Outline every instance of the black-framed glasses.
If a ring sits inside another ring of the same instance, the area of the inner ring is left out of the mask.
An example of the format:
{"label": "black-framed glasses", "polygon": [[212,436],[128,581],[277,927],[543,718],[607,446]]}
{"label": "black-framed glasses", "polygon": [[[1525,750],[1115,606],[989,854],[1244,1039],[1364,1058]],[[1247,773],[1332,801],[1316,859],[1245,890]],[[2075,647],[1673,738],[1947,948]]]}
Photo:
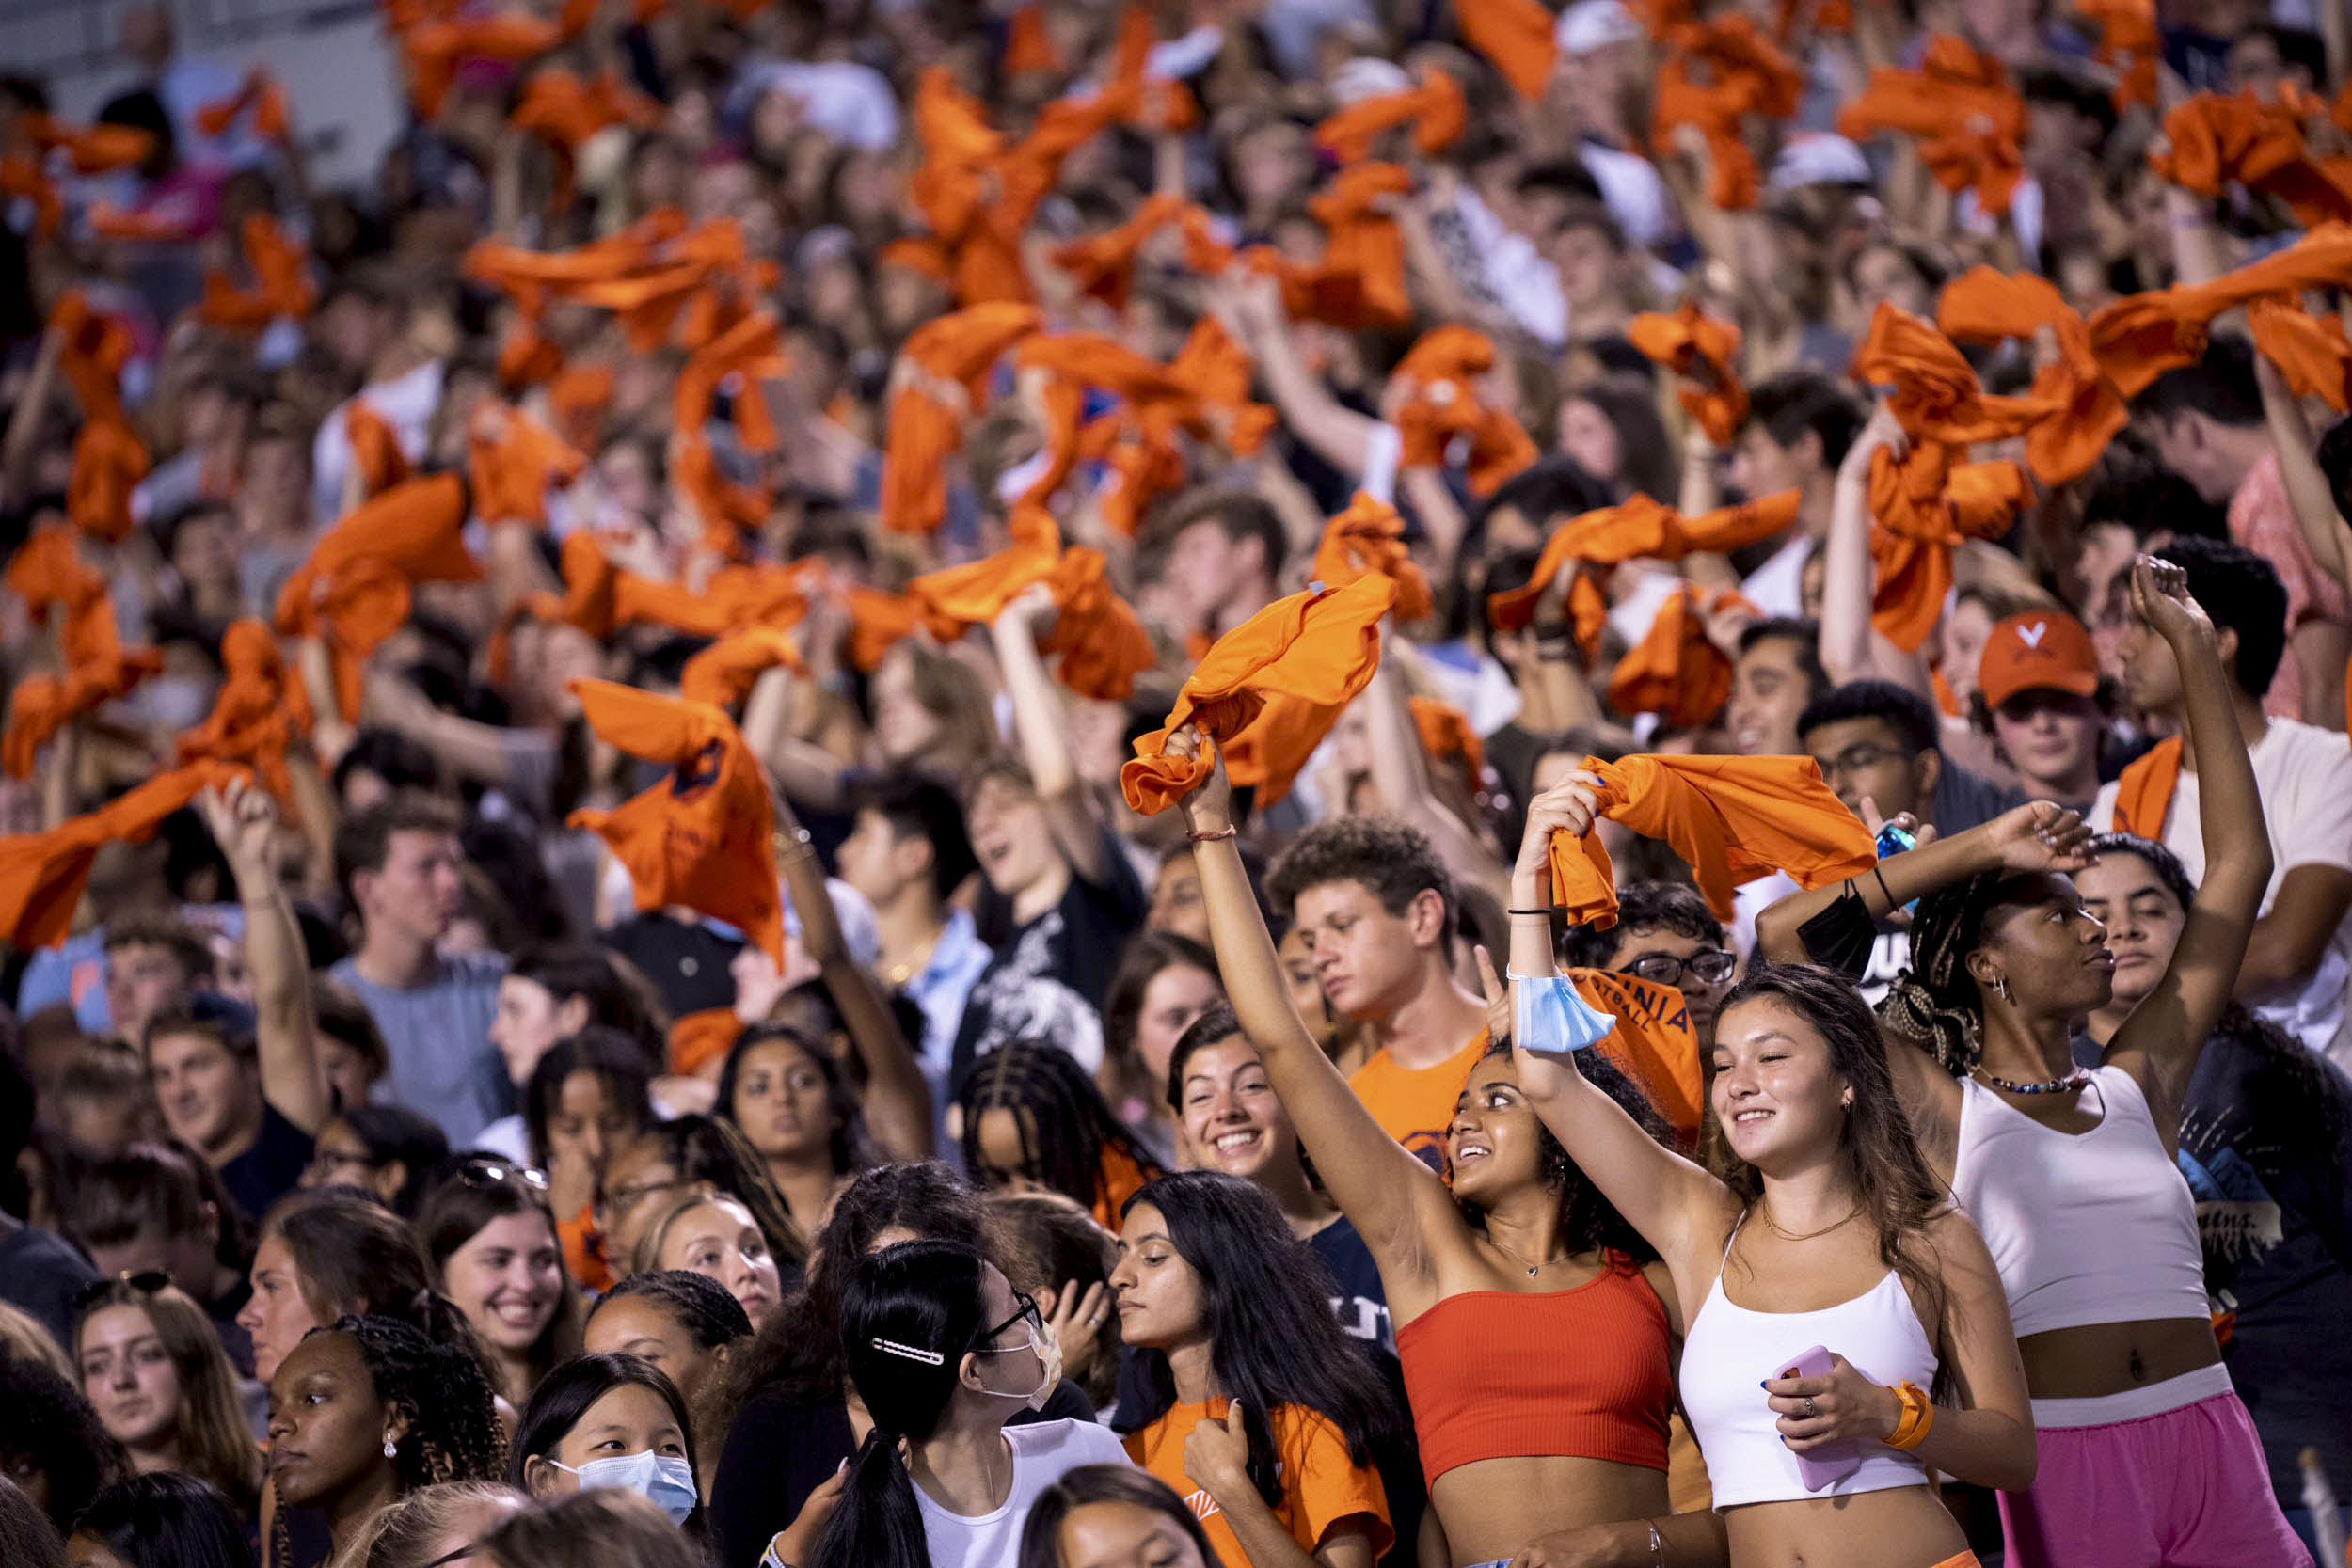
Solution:
{"label": "black-framed glasses", "polygon": [[1653,983],[1679,987],[1686,971],[1703,985],[1718,985],[1728,979],[1737,965],[1736,955],[1724,949],[1706,949],[1686,958],[1661,953],[1644,954],[1624,966],[1623,972]]}
{"label": "black-framed glasses", "polygon": [[170,1275],[163,1271],[147,1270],[92,1281],[80,1289],[73,1297],[72,1309],[78,1314],[120,1287],[126,1287],[145,1295],[152,1295],[173,1284]]}
{"label": "black-framed glasses", "polygon": [[1868,742],[1859,742],[1847,748],[1833,757],[1818,760],[1824,778],[1841,774],[1850,775],[1867,770],[1887,761],[1909,762],[1911,758],[1900,751]]}
{"label": "black-framed glasses", "polygon": [[1016,1323],[1025,1323],[1030,1329],[1033,1340],[1042,1343],[1045,1333],[1045,1321],[1035,1300],[1025,1291],[1015,1291],[1018,1308],[1014,1314],[994,1326],[976,1335],[973,1344],[977,1347],[993,1349],[995,1338]]}
{"label": "black-framed glasses", "polygon": [[460,1166],[457,1175],[467,1185],[479,1188],[498,1187],[512,1182],[519,1182],[542,1194],[548,1189],[548,1178],[545,1171],[524,1164],[492,1158],[476,1157],[466,1160]]}

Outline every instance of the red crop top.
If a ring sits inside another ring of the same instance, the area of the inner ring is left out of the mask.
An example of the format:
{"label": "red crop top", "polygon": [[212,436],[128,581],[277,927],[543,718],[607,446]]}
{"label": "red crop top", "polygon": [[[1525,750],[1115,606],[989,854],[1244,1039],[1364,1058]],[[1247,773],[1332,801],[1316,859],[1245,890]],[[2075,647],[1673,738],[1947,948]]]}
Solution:
{"label": "red crop top", "polygon": [[1609,1253],[1607,1272],[1584,1285],[1558,1292],[1471,1291],[1447,1298],[1396,1331],[1396,1341],[1426,1478],[1433,1486],[1441,1473],[1476,1460],[1514,1456],[1568,1456],[1666,1469],[1672,1389],[1668,1325],[1662,1306],[1637,1265],[1621,1254]]}

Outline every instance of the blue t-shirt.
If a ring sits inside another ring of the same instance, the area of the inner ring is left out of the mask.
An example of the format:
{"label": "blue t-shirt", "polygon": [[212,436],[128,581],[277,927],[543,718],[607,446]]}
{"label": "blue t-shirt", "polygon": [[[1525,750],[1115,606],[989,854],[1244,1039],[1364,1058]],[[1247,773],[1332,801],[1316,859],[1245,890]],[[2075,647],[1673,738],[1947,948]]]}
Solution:
{"label": "blue t-shirt", "polygon": [[313,1138],[264,1101],[261,1126],[250,1148],[217,1168],[223,1185],[246,1215],[258,1221],[276,1199],[294,1189],[313,1157]]}
{"label": "blue t-shirt", "polygon": [[384,1037],[390,1059],[390,1098],[437,1121],[454,1150],[467,1148],[475,1134],[512,1108],[512,1085],[488,1036],[506,963],[502,955],[465,954],[442,959],[437,977],[424,986],[402,989],[379,986],[361,977],[352,958],[334,965],[328,976],[352,990],[368,1008]]}

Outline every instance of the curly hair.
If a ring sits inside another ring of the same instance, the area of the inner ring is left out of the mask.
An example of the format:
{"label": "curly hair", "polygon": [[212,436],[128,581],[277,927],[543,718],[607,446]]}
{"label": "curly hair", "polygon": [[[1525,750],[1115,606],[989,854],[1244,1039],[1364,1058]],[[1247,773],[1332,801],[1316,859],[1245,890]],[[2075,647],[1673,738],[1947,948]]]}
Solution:
{"label": "curly hair", "polygon": [[367,1366],[378,1398],[387,1410],[407,1417],[407,1432],[399,1441],[394,1458],[402,1493],[449,1481],[489,1481],[502,1478],[507,1444],[490,1384],[470,1356],[454,1346],[436,1344],[409,1323],[380,1316],[345,1317],[313,1333],[339,1333],[350,1336]]}
{"label": "curly hair", "polygon": [[[1658,1259],[1658,1252],[1580,1170],[1552,1132],[1537,1118],[1535,1125],[1539,1170],[1545,1185],[1559,1192],[1563,1241],[1572,1254],[1614,1250],[1643,1263]],[[1643,1088],[1612,1060],[1597,1052],[1584,1052],[1578,1056],[1578,1068],[1587,1081],[1615,1102],[1654,1142],[1672,1147],[1672,1132]],[[1477,1205],[1456,1196],[1456,1206],[1472,1227],[1484,1233],[1486,1213]],[[1491,1040],[1480,1062],[1511,1055],[1512,1042],[1508,1036]]]}
{"label": "curly hair", "polygon": [[1982,943],[1986,916],[2004,901],[2018,880],[1999,872],[1981,872],[1929,892],[1918,901],[1912,919],[1910,960],[1878,1006],[1882,1024],[1926,1049],[1955,1079],[1967,1077],[1981,1060],[1981,995],[1963,960]]}
{"label": "curly hair", "polygon": [[98,1492],[122,1476],[127,1468],[123,1452],[87,1400],[66,1380],[38,1361],[0,1359],[0,1472],[11,1471],[27,1463],[45,1474],[49,1488],[48,1514],[62,1535]]}
{"label": "curly hair", "polygon": [[1365,885],[1390,915],[1400,917],[1422,892],[1436,891],[1443,901],[1443,928],[1452,931],[1459,898],[1455,883],[1425,833],[1391,816],[1341,816],[1319,822],[1302,833],[1268,871],[1266,895],[1285,914],[1295,910],[1297,897],[1312,887],[1351,879]]}

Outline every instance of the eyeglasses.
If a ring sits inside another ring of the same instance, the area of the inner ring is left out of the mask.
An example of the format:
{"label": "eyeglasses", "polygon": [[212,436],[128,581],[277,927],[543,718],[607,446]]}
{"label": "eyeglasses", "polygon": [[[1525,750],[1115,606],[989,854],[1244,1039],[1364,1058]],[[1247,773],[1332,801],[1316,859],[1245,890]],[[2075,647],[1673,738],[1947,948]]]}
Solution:
{"label": "eyeglasses", "polygon": [[1906,762],[1910,760],[1906,754],[1896,750],[1866,742],[1848,747],[1834,757],[1817,760],[1825,778],[1840,774],[1858,773],[1888,761]]}
{"label": "eyeglasses", "polygon": [[548,1179],[545,1171],[531,1166],[497,1160],[476,1157],[466,1161],[458,1169],[458,1178],[469,1186],[479,1188],[498,1187],[512,1182],[519,1182],[544,1195],[548,1187]]}
{"label": "eyeglasses", "polygon": [[1729,977],[1738,963],[1735,955],[1723,949],[1707,949],[1684,958],[1663,953],[1644,954],[1624,966],[1622,972],[1654,983],[1679,987],[1686,970],[1704,985],[1718,985]]}
{"label": "eyeglasses", "polygon": [[345,1166],[355,1166],[369,1170],[377,1168],[377,1162],[366,1155],[317,1148],[308,1168],[330,1179]]}
{"label": "eyeglasses", "polygon": [[605,1195],[605,1205],[612,1210],[625,1210],[659,1193],[697,1184],[699,1178],[681,1177],[608,1189]]}
{"label": "eyeglasses", "polygon": [[145,1295],[151,1295],[172,1285],[171,1275],[161,1271],[150,1270],[93,1281],[78,1290],[72,1301],[72,1309],[77,1315],[121,1286]]}
{"label": "eyeglasses", "polygon": [[1028,1325],[1034,1341],[1042,1342],[1045,1335],[1045,1323],[1041,1310],[1032,1297],[1025,1292],[1015,1292],[1018,1309],[1015,1314],[994,1326],[976,1335],[973,1344],[977,1347],[993,1348],[993,1342],[1002,1333],[1015,1324],[1025,1323]]}

